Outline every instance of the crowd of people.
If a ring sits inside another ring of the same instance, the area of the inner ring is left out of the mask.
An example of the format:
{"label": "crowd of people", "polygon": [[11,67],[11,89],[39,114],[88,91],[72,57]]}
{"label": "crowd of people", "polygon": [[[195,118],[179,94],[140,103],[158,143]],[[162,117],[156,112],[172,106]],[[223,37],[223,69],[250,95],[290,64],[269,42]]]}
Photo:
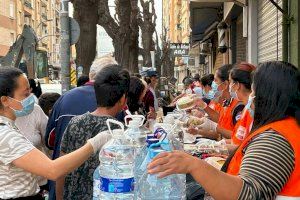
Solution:
{"label": "crowd of people", "polygon": [[[136,114],[144,115],[149,122],[155,120],[160,107],[156,92],[159,79],[158,72],[149,70],[141,75],[132,75],[116,62],[113,57],[105,56],[95,60],[91,66],[89,75],[79,78],[77,87],[60,96],[56,93],[42,93],[38,84],[28,78],[17,68],[0,67],[0,199],[20,199],[27,200],[44,199],[45,193],[49,194],[49,200],[74,199],[83,200],[93,198],[93,173],[99,165],[98,152],[111,137],[107,130],[106,119],[114,119],[123,122],[126,115]],[[196,96],[193,107],[186,112],[203,121],[201,125],[188,127],[187,132],[193,135],[199,135],[217,141],[224,140],[230,154],[221,171],[216,169],[200,159],[182,151],[162,152],[148,166],[148,174],[157,174],[161,178],[174,174],[189,174],[207,192],[215,199],[285,199],[289,197],[300,198],[300,74],[297,68],[289,63],[276,61],[263,63],[256,67],[248,63],[220,66],[215,73],[202,76],[186,77],[183,81],[184,87],[183,92],[173,99],[169,106],[174,109],[181,98],[188,96]]]}

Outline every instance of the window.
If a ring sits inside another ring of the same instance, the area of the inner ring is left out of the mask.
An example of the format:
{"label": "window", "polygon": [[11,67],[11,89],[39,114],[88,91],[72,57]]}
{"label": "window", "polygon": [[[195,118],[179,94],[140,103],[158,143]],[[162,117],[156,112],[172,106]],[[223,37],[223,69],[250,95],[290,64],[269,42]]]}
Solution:
{"label": "window", "polygon": [[13,1],[10,1],[9,10],[10,16],[11,18],[15,18],[15,6]]}
{"label": "window", "polygon": [[35,9],[35,0],[31,0],[31,4],[33,9]]}
{"label": "window", "polygon": [[48,34],[47,27],[47,26],[42,25],[42,35],[44,36]]}
{"label": "window", "polygon": [[22,15],[23,17],[22,12],[19,11],[19,16],[17,17],[20,19],[18,19],[20,27],[22,24]]}
{"label": "window", "polygon": [[24,16],[24,23],[28,25],[31,25],[31,17],[29,16]]}
{"label": "window", "polygon": [[40,4],[41,3],[37,2],[37,13],[40,14]]}
{"label": "window", "polygon": [[10,33],[11,44],[12,46],[15,41],[15,38],[14,33]]}

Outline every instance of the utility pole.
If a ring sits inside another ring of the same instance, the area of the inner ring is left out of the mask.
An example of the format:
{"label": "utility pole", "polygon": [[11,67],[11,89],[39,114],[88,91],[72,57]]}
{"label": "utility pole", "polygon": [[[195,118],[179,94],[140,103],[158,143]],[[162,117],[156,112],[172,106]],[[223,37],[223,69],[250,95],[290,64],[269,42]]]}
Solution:
{"label": "utility pole", "polygon": [[61,31],[60,52],[61,73],[61,76],[62,94],[66,93],[70,88],[70,40],[71,42],[70,27],[69,8],[68,6],[69,0],[61,0],[61,6],[60,19]]}

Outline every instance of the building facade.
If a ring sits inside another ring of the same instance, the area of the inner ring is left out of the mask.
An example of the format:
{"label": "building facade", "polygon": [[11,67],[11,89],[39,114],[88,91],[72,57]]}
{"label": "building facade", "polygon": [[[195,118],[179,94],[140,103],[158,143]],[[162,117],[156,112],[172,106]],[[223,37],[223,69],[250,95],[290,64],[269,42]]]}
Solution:
{"label": "building facade", "polygon": [[[167,35],[167,40],[171,43],[190,43],[190,0],[163,0],[163,30],[165,30]],[[175,64],[174,75],[178,80],[178,82],[180,85],[184,77],[190,74],[188,65],[189,61],[189,57],[175,57]]]}
{"label": "building facade", "polygon": [[14,42],[16,38],[17,34],[17,21],[16,4],[17,0],[0,0],[0,57],[1,57],[5,56],[9,49],[9,48]]}
{"label": "building facade", "polygon": [[[278,60],[283,60],[284,51],[283,48],[284,42],[283,19],[283,15],[278,7],[283,8],[283,0],[275,0],[274,4],[268,0],[251,0],[245,1],[241,0],[233,2],[216,1],[212,2],[211,1],[195,0],[190,5],[192,10],[191,17],[192,37],[191,42],[193,55],[200,58],[200,74],[203,75],[214,72],[218,68],[224,64],[232,64],[244,62],[248,62],[257,65],[262,62]],[[220,30],[217,29],[220,22],[226,23],[224,39],[227,49],[225,52],[220,53],[219,49],[220,43]]]}
{"label": "building facade", "polygon": [[0,56],[5,56],[8,51],[10,47],[16,39],[18,35],[22,33],[24,24],[30,25],[35,31],[38,39],[38,49],[42,51],[46,51],[48,59],[48,64],[54,66],[59,66],[59,46],[60,40],[59,36],[60,32],[60,23],[59,19],[60,5],[60,0],[0,0],[0,10],[1,8],[0,17],[0,45],[1,49],[0,52]]}

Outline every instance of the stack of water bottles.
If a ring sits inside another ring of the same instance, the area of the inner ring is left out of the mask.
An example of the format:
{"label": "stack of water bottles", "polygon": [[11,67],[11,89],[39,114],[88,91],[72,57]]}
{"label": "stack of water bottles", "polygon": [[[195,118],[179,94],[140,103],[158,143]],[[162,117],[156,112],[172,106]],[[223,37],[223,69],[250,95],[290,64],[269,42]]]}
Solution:
{"label": "stack of water bottles", "polygon": [[[137,115],[131,115],[125,118],[126,126],[129,128],[125,131],[122,123],[110,119],[106,121],[113,138],[102,148],[99,155],[100,165],[94,172],[94,187],[93,200],[99,199],[104,200],[114,200],[118,199],[127,200],[155,200],[180,200],[185,199],[185,175],[174,175],[161,179],[157,178],[156,175],[149,175],[147,172],[147,166],[156,155],[165,151],[170,151],[174,149],[165,130],[161,128],[157,128],[152,135],[143,130],[144,117]],[[110,125],[112,124],[117,124],[122,128],[117,130],[111,130]]]}

